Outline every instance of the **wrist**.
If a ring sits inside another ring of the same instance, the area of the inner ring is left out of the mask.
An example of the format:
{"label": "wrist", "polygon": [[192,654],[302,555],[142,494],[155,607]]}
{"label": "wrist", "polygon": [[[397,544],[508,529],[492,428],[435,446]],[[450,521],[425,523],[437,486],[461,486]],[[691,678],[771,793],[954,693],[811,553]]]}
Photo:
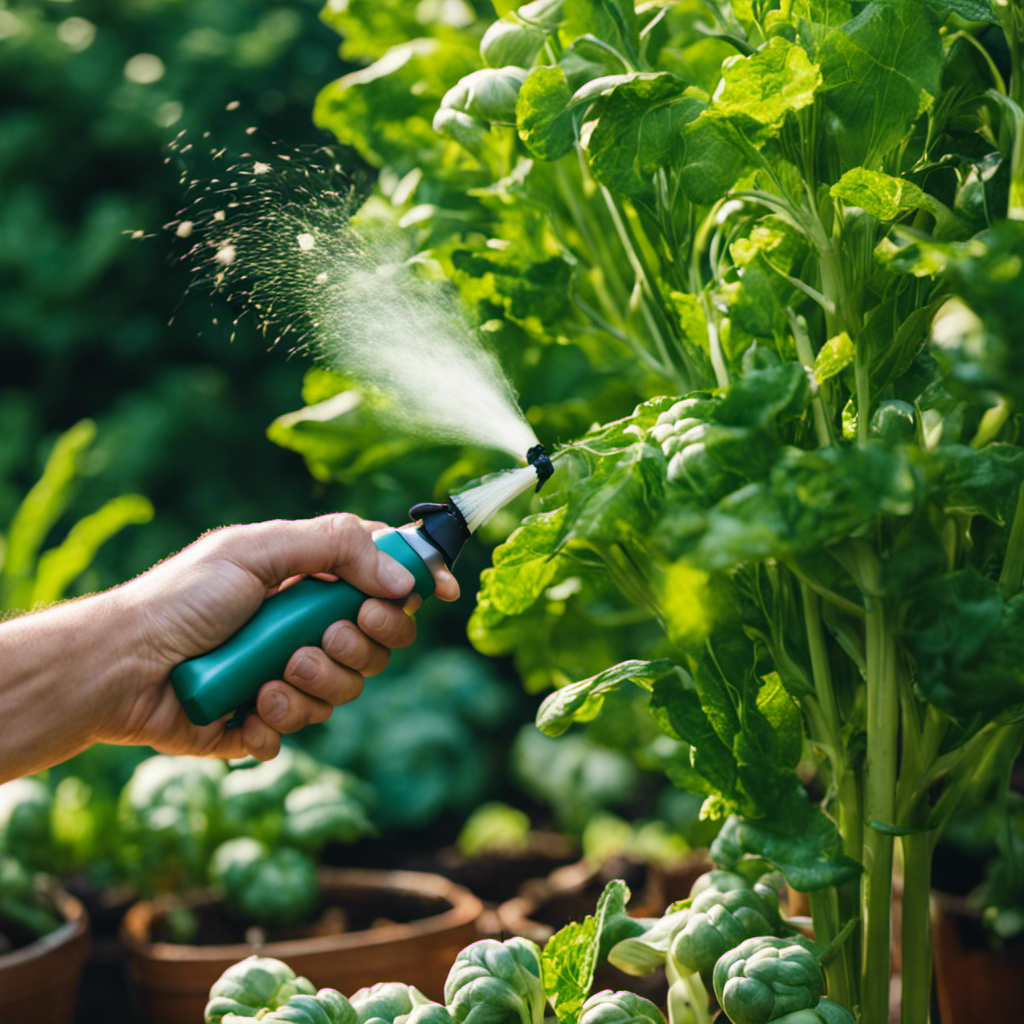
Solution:
{"label": "wrist", "polygon": [[134,662],[130,633],[132,620],[112,591],[53,606],[0,624],[0,719],[5,723],[0,745],[0,777],[9,778],[38,771],[75,754],[103,737],[105,719],[110,715],[126,678],[131,678]]}

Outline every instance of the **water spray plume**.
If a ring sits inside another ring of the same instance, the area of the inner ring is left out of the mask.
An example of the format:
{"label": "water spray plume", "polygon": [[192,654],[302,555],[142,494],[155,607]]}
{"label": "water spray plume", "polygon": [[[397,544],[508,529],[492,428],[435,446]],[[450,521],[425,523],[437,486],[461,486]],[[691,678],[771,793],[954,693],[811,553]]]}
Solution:
{"label": "water spray plume", "polygon": [[319,150],[317,159],[249,159],[225,176],[227,188],[212,187],[203,194],[196,210],[176,225],[179,236],[203,229],[190,254],[198,273],[253,314],[262,327],[295,349],[309,351],[360,386],[374,415],[385,428],[436,443],[478,444],[506,452],[521,461],[538,442],[496,357],[470,325],[451,284],[427,277],[410,259],[412,254],[403,234],[387,227],[352,221],[361,196],[351,187],[338,187],[339,170],[328,150]]}

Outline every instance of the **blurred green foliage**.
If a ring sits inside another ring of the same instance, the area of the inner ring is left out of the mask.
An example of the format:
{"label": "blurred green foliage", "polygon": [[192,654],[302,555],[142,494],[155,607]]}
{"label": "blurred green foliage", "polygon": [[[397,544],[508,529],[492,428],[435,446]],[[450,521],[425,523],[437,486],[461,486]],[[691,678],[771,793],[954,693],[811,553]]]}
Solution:
{"label": "blurred green foliage", "polygon": [[[38,472],[55,435],[88,415],[99,427],[67,516],[77,518],[112,492],[137,491],[152,499],[157,517],[145,530],[130,531],[105,548],[87,585],[109,585],[145,568],[212,526],[279,515],[298,516],[336,508],[343,500],[310,481],[298,461],[265,440],[266,424],[294,406],[304,365],[268,348],[254,326],[243,321],[230,339],[233,312],[218,299],[188,291],[192,270],[178,261],[172,232],[163,230],[185,203],[185,177],[210,175],[212,150],[256,151],[265,138],[286,149],[322,140],[309,121],[313,97],[337,64],[335,36],[319,21],[317,0],[273,4],[256,0],[0,0],[0,388],[0,523],[8,520]],[[180,131],[193,149],[175,155],[166,147]]]}

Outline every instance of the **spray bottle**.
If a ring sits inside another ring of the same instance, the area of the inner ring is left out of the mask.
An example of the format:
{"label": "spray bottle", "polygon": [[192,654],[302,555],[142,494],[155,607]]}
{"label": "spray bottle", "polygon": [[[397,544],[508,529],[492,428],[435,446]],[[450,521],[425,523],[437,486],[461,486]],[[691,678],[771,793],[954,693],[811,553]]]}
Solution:
{"label": "spray bottle", "polygon": [[[319,646],[326,627],[339,620],[355,621],[367,595],[345,581],[330,582],[307,577],[265,601],[251,619],[223,644],[206,654],[183,662],[171,672],[172,686],[189,719],[197,725],[207,725],[233,712],[238,721],[254,706],[256,694],[264,682],[281,677],[293,652],[301,646]],[[542,445],[530,448],[526,460],[532,469],[509,471],[496,481],[486,482],[450,498],[446,504],[420,503],[410,510],[411,523],[398,528],[379,531],[373,536],[375,545],[410,571],[415,581],[412,593],[424,600],[435,591],[434,572],[452,567],[466,541],[496,510],[532,485],[535,471],[537,491],[553,473],[553,466]]]}

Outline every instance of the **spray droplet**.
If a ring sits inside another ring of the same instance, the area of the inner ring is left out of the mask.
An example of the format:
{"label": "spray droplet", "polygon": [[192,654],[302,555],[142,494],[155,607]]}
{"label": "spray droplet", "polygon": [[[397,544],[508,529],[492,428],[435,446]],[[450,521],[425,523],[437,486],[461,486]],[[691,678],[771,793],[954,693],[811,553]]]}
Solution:
{"label": "spray droplet", "polygon": [[224,221],[226,216],[225,212],[222,210],[217,210],[213,215],[213,219],[216,221]]}
{"label": "spray droplet", "polygon": [[232,111],[237,110],[240,106],[240,101],[235,100],[228,103],[225,108],[226,111]]}
{"label": "spray droplet", "polygon": [[236,257],[237,253],[235,246],[229,244],[221,247],[216,253],[214,257],[215,261],[223,266],[228,266],[233,263]]}
{"label": "spray droplet", "polygon": [[325,272],[318,273],[314,279],[314,284],[325,284],[329,280],[329,276],[326,271]]}
{"label": "spray droplet", "polygon": [[271,168],[269,163],[261,161],[256,161],[253,166],[252,173],[255,174],[265,174],[269,172]]}
{"label": "spray droplet", "polygon": [[190,237],[193,231],[194,225],[193,221],[189,220],[182,220],[177,226],[175,230],[176,237],[185,238]]}
{"label": "spray droplet", "polygon": [[313,249],[315,245],[315,240],[313,235],[309,233],[301,233],[296,236],[296,240],[299,248],[304,251],[309,251]]}

